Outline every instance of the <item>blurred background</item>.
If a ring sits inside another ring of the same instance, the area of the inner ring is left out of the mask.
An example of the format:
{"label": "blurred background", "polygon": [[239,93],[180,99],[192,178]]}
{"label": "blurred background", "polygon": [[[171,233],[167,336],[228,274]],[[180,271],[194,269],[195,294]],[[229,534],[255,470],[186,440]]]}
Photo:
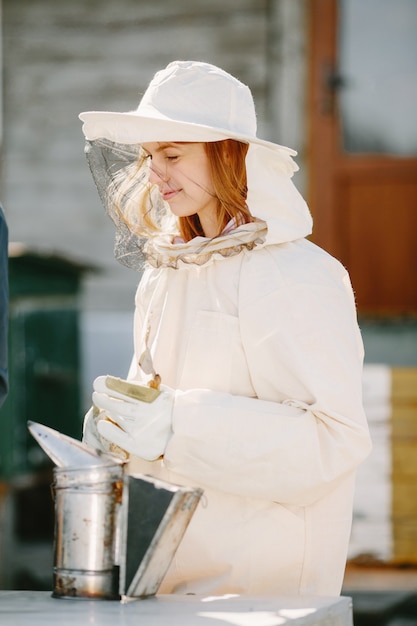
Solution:
{"label": "blurred background", "polygon": [[388,564],[411,568],[417,565],[417,123],[417,3],[413,0],[197,0],[71,0],[1,0],[1,140],[0,195],[9,226],[10,312],[9,352],[10,394],[0,411],[0,588],[51,588],[53,513],[50,493],[51,469],[38,446],[27,433],[26,422],[31,418],[80,439],[83,415],[90,406],[92,380],[99,374],[127,375],[132,353],[133,296],[140,276],[113,261],[113,227],[102,208],[83,153],[84,141],[78,116],[84,110],[127,110],[135,108],[154,73],[176,58],[206,61],[220,66],[250,86],[257,106],[259,136],[297,149],[299,169],[294,182],[309,202],[315,222],[313,240],[343,262],[351,274],[365,346],[364,399],[375,449],[359,473],[350,554],[351,563]]}

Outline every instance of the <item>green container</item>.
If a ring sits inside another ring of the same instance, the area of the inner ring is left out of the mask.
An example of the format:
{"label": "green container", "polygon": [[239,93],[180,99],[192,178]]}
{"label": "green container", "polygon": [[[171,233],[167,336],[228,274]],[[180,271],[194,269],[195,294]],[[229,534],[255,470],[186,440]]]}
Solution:
{"label": "green container", "polygon": [[80,440],[82,426],[80,380],[79,321],[78,297],[83,273],[88,269],[56,255],[44,255],[16,247],[11,244],[9,259],[9,395],[0,410],[1,433],[0,442],[0,480],[23,474],[31,474],[48,466],[49,460],[27,431],[27,421],[31,420],[46,425]]}

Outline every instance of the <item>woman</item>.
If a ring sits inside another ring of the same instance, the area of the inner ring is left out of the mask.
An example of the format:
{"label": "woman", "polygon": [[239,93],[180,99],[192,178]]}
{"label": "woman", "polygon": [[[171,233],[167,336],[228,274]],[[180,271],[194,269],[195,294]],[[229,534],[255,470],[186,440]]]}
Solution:
{"label": "woman", "polygon": [[291,150],[257,138],[255,109],[249,88],[222,70],[206,63],[174,62],[154,76],[136,111],[126,113],[90,112],[81,114],[90,165],[105,206],[118,227],[115,254],[130,267],[145,268],[137,291],[134,330],[135,354],[128,379],[161,387],[156,399],[146,403],[140,393],[135,399],[135,386],[101,377],[94,382],[93,405],[85,420],[84,441],[130,456],[130,472],[150,474],[172,482],[203,487],[206,496],[194,515],[160,591],[164,593],[339,594],[343,578],[351,521],[355,470],[371,449],[361,398],[362,347],[349,278],[343,266],[305,238],[312,231],[309,210],[290,179],[295,168]]}

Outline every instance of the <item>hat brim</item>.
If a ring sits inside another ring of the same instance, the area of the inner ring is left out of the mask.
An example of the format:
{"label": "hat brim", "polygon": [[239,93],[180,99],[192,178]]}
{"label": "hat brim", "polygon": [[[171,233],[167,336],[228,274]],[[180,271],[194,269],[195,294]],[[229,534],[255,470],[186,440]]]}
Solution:
{"label": "hat brim", "polygon": [[104,138],[116,143],[127,144],[138,144],[157,141],[180,142],[209,142],[233,139],[245,143],[258,145],[290,158],[298,153],[295,150],[254,136],[250,136],[225,129],[213,127],[161,117],[139,115],[136,111],[126,112],[91,111],[82,113],[78,116],[83,123],[83,132],[86,138],[92,141],[100,138]]}

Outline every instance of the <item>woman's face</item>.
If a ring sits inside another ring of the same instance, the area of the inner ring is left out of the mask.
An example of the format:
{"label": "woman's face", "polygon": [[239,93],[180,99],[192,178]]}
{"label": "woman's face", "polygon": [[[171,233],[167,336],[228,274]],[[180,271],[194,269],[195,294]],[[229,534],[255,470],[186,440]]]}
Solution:
{"label": "woman's face", "polygon": [[218,202],[214,193],[211,172],[207,155],[202,143],[152,142],[141,145],[150,160],[150,182],[158,186],[164,200],[168,203],[173,214],[179,217],[186,217],[198,214],[203,231],[208,238],[217,235],[217,216]]}

